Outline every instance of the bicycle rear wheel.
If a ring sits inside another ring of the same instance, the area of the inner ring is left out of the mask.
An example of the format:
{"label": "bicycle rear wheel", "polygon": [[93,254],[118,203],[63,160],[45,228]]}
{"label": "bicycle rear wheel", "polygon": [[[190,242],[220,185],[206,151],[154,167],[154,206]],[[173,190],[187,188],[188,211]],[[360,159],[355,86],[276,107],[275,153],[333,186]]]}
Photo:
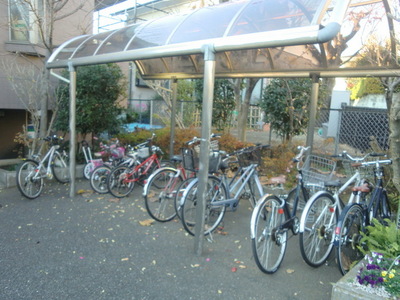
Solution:
{"label": "bicycle rear wheel", "polygon": [[354,203],[349,206],[345,207],[339,219],[336,231],[338,234],[336,238],[337,244],[337,257],[339,270],[344,275],[364,256],[358,248],[361,244],[360,243],[362,237],[360,233],[364,231],[364,218],[362,206],[356,203]]}
{"label": "bicycle rear wheel", "polygon": [[174,203],[178,188],[183,180],[176,169],[170,168],[163,168],[157,170],[150,178],[144,189],[144,196],[146,208],[150,216],[154,219],[160,222],[166,222],[172,220],[176,215]]}
{"label": "bicycle rear wheel", "polygon": [[55,152],[53,158],[51,166],[53,174],[56,180],[61,183],[66,183],[70,181],[70,174],[69,161],[68,156],[61,155],[59,152]]}
{"label": "bicycle rear wheel", "polygon": [[300,249],[303,258],[307,264],[313,267],[319,267],[327,260],[333,248],[334,233],[337,222],[337,215],[334,198],[329,192],[322,192],[313,197],[308,201],[311,201],[305,208],[302,215],[300,227],[304,229],[300,231]]}
{"label": "bicycle rear wheel", "polygon": [[[16,180],[17,186],[22,195],[29,199],[34,199],[38,197],[41,193],[44,185],[43,178],[37,172],[39,163],[33,160],[27,160],[19,166],[16,173]],[[36,175],[38,176],[35,179],[34,176]]]}
{"label": "bicycle rear wheel", "polygon": [[107,186],[110,193],[115,197],[120,198],[125,197],[131,193],[134,187],[133,174],[132,169],[125,166],[121,166],[112,170],[107,179]]}
{"label": "bicycle rear wheel", "polygon": [[[205,198],[204,235],[208,235],[215,230],[222,220],[226,209],[225,205],[218,205],[218,202],[227,199],[227,191],[221,180],[214,176],[209,176],[206,187]],[[197,204],[198,200],[197,194],[198,186],[198,179],[195,179],[184,193],[181,218],[182,216],[182,222],[185,229],[190,235],[195,235],[196,217]]]}
{"label": "bicycle rear wheel", "polygon": [[285,222],[285,215],[282,208],[282,201],[277,197],[273,195],[267,195],[258,203],[252,214],[251,221],[251,231],[252,249],[255,260],[258,267],[262,272],[270,274],[275,273],[281,265],[286,251],[288,235],[288,231],[285,229],[280,229],[279,226]]}
{"label": "bicycle rear wheel", "polygon": [[107,180],[108,176],[111,172],[111,168],[108,166],[104,165],[96,168],[92,173],[90,177],[90,184],[93,190],[98,193],[103,194],[107,193],[108,191]]}

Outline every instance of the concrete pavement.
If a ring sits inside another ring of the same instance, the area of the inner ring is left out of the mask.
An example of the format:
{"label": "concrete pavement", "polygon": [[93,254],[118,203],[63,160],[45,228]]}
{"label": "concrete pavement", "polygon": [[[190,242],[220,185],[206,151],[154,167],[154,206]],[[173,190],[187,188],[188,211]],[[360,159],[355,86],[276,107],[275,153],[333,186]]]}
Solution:
{"label": "concrete pavement", "polygon": [[229,212],[225,215],[223,234],[214,234],[211,241],[205,241],[203,255],[197,256],[194,250],[194,238],[187,235],[177,220],[167,223],[150,223],[141,194],[142,187],[136,186],[132,195],[119,200],[108,194],[102,195],[92,193],[88,182],[80,179],[76,182],[80,194],[73,199],[69,197],[69,186],[48,181],[40,198],[31,201],[23,197],[16,188],[0,189],[0,300],[30,299],[185,299],[330,299],[332,283],[342,278],[332,258],[330,263],[315,270],[302,261],[297,236],[291,236],[285,258],[278,272],[272,275],[263,274],[257,267],[253,259],[249,234],[250,208],[244,200],[236,212]]}

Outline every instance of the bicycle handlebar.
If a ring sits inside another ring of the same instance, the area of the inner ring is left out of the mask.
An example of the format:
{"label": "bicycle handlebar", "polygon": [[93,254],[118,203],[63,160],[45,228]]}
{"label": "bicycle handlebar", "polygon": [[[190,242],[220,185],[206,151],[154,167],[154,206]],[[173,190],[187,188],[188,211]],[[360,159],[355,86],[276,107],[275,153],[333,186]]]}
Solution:
{"label": "bicycle handlebar", "polygon": [[[204,139],[201,138],[195,137],[193,139],[185,143],[187,145],[191,145],[195,143],[200,142]],[[215,134],[213,132],[210,136],[210,138],[219,138],[222,136],[219,134]]]}

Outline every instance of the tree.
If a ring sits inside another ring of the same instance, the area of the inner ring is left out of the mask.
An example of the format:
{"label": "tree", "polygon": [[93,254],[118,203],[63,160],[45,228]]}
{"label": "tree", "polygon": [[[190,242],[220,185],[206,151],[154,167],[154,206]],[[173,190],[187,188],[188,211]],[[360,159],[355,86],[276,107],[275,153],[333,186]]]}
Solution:
{"label": "tree", "polygon": [[[310,100],[309,94],[311,89],[312,84],[310,79],[274,79],[269,83],[264,90],[263,97],[260,103],[261,108],[264,110],[266,119],[265,121],[269,122],[272,130],[276,131],[285,141],[290,143],[293,136],[303,134],[308,124],[308,117],[309,115],[308,108]],[[322,99],[326,94],[325,89],[320,88],[319,98]]]}
{"label": "tree", "polygon": [[[238,137],[240,141],[244,142],[246,139],[247,122],[249,111],[250,102],[252,93],[256,85],[260,78],[249,78],[245,80],[245,87],[243,101],[241,101],[241,95],[240,90],[235,86],[235,95],[239,101],[236,101],[236,106],[239,113],[237,123]],[[239,87],[242,85],[240,80],[238,82]]]}
{"label": "tree", "polygon": [[[118,104],[118,99],[123,96],[126,90],[126,83],[125,78],[120,68],[117,64],[108,64],[106,65],[96,65],[77,68],[76,110],[76,130],[84,135],[91,133],[96,134],[106,131],[116,132],[120,124],[118,117],[122,109]],[[60,107],[57,119],[55,125],[56,129],[67,133],[69,129],[69,85],[63,84],[59,91]]]}
{"label": "tree", "polygon": [[[7,5],[9,6],[10,18],[8,26],[14,29],[17,21],[19,27],[24,29],[17,31],[21,39],[30,46],[29,56],[20,53],[16,53],[11,61],[8,56],[2,59],[4,68],[8,75],[11,84],[17,95],[29,112],[33,121],[36,137],[43,137],[49,134],[54,118],[48,123],[48,112],[50,107],[53,111],[52,117],[56,117],[57,107],[57,101],[54,95],[49,72],[44,65],[60,41],[56,41],[57,24],[67,21],[69,17],[79,12],[80,21],[75,20],[75,23],[70,23],[68,28],[72,28],[73,35],[88,33],[91,27],[91,22],[90,13],[93,9],[93,5],[94,1],[78,0],[48,0],[44,1],[30,0],[10,0]],[[15,67],[21,60],[32,62],[31,67],[25,67],[26,73],[21,66]],[[32,78],[41,78],[38,82],[40,88],[32,89]],[[31,94],[27,97],[21,89],[29,90]],[[19,68],[18,72],[11,72]]]}
{"label": "tree", "polygon": [[[235,109],[235,94],[234,89],[232,85],[229,80],[225,79],[216,79],[214,87],[212,125],[216,126],[217,130],[226,130],[229,126],[231,119],[233,110]],[[198,105],[199,109],[201,109],[202,102],[203,80],[197,80],[196,83],[196,98]]]}

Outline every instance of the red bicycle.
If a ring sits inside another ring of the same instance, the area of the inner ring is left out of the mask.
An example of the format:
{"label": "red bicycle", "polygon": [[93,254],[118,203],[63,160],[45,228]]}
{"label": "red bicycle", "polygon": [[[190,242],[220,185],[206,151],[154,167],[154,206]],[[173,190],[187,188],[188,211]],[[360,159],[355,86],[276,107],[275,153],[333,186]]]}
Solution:
{"label": "red bicycle", "polygon": [[139,162],[135,165],[131,167],[123,166],[119,166],[112,170],[107,179],[107,186],[110,193],[114,196],[120,198],[128,196],[132,191],[136,183],[143,185],[148,177],[157,169],[161,167],[168,166],[173,166],[173,164],[168,161],[162,161],[159,157],[158,153],[163,154],[162,150],[158,147],[153,145],[139,150],[143,151],[152,152],[151,156],[145,155],[142,156],[148,156],[148,158],[141,162]]}

